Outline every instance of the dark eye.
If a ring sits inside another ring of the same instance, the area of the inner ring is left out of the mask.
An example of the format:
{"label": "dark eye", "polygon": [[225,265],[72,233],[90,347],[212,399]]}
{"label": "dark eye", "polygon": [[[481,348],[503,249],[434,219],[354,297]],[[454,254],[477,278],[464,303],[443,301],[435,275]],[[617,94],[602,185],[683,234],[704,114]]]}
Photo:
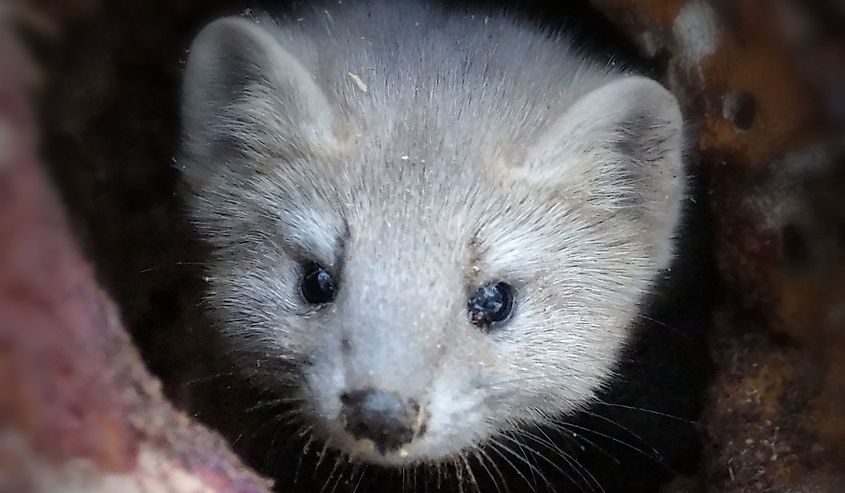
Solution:
{"label": "dark eye", "polygon": [[302,284],[301,288],[302,294],[306,301],[312,304],[321,304],[333,301],[335,297],[336,287],[334,280],[329,272],[319,264],[311,262],[304,265]]}
{"label": "dark eye", "polygon": [[471,323],[483,329],[488,330],[492,327],[505,321],[510,317],[514,307],[513,289],[510,285],[504,282],[498,282],[485,285],[479,288],[469,297],[467,305]]}

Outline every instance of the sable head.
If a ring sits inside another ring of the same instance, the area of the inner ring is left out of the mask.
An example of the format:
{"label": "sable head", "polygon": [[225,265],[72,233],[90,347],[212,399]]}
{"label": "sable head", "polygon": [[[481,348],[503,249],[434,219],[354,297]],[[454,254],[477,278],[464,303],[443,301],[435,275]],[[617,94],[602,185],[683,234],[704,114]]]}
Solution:
{"label": "sable head", "polygon": [[[435,96],[424,105],[409,104],[418,94],[394,86],[389,72],[363,92],[346,75],[352,70],[338,53],[325,54],[300,33],[242,19],[224,19],[208,26],[193,44],[184,87],[184,176],[191,189],[191,216],[215,252],[210,271],[208,302],[245,369],[260,363],[262,384],[294,393],[305,423],[320,439],[360,460],[385,464],[440,461],[521,424],[580,409],[610,379],[642,300],[660,270],[668,267],[685,184],[681,161],[681,114],[672,95],[652,80],[585,69],[594,76],[571,87],[566,102],[526,127],[523,105],[466,98],[471,89],[421,78],[419,84]],[[471,119],[460,108],[475,104]]]}

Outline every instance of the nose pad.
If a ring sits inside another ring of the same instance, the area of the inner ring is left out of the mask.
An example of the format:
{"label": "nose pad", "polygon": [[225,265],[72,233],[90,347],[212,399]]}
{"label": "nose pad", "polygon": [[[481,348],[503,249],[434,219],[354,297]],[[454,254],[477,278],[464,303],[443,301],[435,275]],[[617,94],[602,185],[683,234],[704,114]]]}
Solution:
{"label": "nose pad", "polygon": [[383,455],[385,452],[395,450],[412,441],[415,435],[421,434],[422,423],[419,404],[411,399],[403,399],[399,394],[391,392],[384,392],[373,389],[367,389],[342,394],[340,397],[342,405],[342,413],[347,431],[358,439],[370,439]]}

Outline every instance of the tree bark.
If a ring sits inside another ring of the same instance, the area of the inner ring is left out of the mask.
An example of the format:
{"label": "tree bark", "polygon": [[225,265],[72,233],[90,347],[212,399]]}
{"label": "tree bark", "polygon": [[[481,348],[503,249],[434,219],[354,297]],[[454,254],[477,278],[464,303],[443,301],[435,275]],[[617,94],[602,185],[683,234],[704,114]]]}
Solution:
{"label": "tree bark", "polygon": [[0,493],[46,492],[268,492],[271,484],[243,466],[220,437],[175,410],[163,396],[159,383],[148,372],[120,322],[118,311],[96,283],[91,266],[81,255],[70,233],[61,206],[49,185],[36,153],[37,129],[26,100],[23,79],[25,61],[10,31],[0,27],[0,390]]}

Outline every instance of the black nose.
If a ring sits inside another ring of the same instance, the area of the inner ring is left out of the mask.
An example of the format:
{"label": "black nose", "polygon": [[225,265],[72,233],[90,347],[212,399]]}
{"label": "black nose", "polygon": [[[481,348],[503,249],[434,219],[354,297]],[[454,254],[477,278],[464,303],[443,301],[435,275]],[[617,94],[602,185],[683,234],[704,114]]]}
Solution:
{"label": "black nose", "polygon": [[343,405],[342,413],[347,431],[357,438],[372,440],[381,453],[395,450],[408,443],[421,431],[420,407],[413,399],[404,399],[396,393],[379,391],[374,389],[368,389],[341,394],[341,401]]}

